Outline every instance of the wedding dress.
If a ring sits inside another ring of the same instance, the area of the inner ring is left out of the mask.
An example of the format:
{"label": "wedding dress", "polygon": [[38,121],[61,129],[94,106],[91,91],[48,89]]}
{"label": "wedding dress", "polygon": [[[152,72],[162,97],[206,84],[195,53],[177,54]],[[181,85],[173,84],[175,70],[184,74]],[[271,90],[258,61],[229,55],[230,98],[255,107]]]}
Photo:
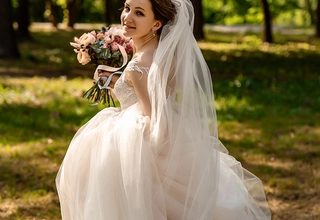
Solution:
{"label": "wedding dress", "polygon": [[[261,181],[255,176],[243,168],[227,151],[218,138],[217,125],[210,73],[192,33],[193,19],[193,9],[189,0],[174,0],[178,10],[175,20],[166,25],[162,31],[158,48],[154,55],[153,64],[149,67],[138,66],[135,60],[130,61],[124,72],[115,84],[114,91],[122,108],[105,108],[80,128],[72,140],[58,174],[56,180],[63,219],[84,220],[270,220],[271,216]],[[148,87],[152,111],[151,117],[143,115],[133,88],[125,80],[125,73],[133,70],[141,74],[148,74]]]}

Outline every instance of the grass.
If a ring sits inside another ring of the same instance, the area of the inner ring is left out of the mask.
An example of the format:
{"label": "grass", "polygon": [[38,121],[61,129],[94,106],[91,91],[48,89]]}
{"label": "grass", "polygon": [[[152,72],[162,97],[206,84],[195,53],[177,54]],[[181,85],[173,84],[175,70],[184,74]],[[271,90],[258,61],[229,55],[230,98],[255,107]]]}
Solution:
{"label": "grass", "polygon": [[0,186],[0,208],[0,219],[59,219],[60,215],[59,206],[56,193],[54,181],[55,175],[64,155],[69,142],[76,130],[99,110],[101,106],[91,106],[85,101],[81,97],[83,90],[91,85],[91,80],[77,78],[72,80],[68,80],[64,77],[56,78],[45,78],[41,77],[25,78],[17,78],[1,77],[0,114],[0,159],[1,163]]}
{"label": "grass", "polygon": [[[221,33],[207,31],[207,42],[198,42],[212,72],[219,123],[220,138],[231,154],[241,161],[243,166],[261,178],[264,184],[270,206],[274,214],[272,219],[320,219],[320,193],[320,121],[320,80],[318,66],[320,55],[320,41],[310,36],[275,35],[276,44],[263,44],[259,35]],[[91,106],[81,98],[82,93],[91,85],[93,69],[77,63],[71,47],[67,43],[75,36],[79,36],[83,31],[70,32],[60,31],[33,32],[34,42],[20,43],[22,60],[0,60],[0,130],[0,219],[61,219],[54,179],[70,141],[77,129],[104,106]]]}

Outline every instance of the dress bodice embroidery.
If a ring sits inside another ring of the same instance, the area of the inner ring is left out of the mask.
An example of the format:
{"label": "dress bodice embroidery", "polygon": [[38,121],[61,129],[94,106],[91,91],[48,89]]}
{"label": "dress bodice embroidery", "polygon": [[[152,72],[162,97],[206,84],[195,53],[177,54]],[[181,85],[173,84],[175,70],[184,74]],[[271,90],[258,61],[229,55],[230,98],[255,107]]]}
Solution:
{"label": "dress bodice embroidery", "polygon": [[150,68],[146,67],[141,67],[137,65],[137,61],[133,58],[128,64],[125,70],[115,84],[114,89],[114,93],[119,101],[121,106],[121,109],[125,109],[138,102],[138,100],[135,92],[133,87],[126,82],[125,77],[125,72],[128,71],[136,71],[140,73],[141,73],[141,78],[144,73],[148,73]]}

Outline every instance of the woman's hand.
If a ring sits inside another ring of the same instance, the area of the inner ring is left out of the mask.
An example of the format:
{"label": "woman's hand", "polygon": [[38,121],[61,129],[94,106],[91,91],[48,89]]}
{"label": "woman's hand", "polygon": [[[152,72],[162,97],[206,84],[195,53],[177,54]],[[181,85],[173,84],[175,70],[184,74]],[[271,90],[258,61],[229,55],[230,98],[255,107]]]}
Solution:
{"label": "woman's hand", "polygon": [[[98,73],[98,77],[108,77],[113,73],[104,70],[100,70],[99,68]],[[109,87],[114,88],[114,86],[117,80],[119,79],[120,75],[116,74],[115,73],[112,77],[111,81],[109,85]]]}

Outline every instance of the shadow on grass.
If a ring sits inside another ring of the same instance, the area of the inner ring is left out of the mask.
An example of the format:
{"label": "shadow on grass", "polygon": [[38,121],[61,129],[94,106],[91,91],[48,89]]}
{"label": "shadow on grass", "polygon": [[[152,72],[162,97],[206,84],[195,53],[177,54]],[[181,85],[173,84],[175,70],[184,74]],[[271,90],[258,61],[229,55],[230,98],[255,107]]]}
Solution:
{"label": "shadow on grass", "polygon": [[[235,121],[246,124],[252,128],[260,131],[259,136],[268,141],[275,140],[274,146],[270,141],[268,148],[264,152],[268,154],[274,149],[274,153],[282,150],[289,154],[289,149],[294,143],[298,139],[305,144],[315,146],[320,143],[316,138],[317,134],[315,133],[320,127],[320,121],[314,120],[320,116],[318,109],[320,109],[320,79],[301,78],[299,79],[275,80],[271,78],[262,79],[247,77],[241,75],[234,78],[220,78],[214,82],[215,93],[218,104],[218,119],[223,122],[231,121]],[[293,153],[292,157],[296,159],[306,159],[307,155],[303,148]],[[239,144],[243,147],[254,147],[255,140],[253,144],[245,143]],[[285,159],[288,154],[282,155]],[[282,156],[278,152],[277,156]]]}
{"label": "shadow on grass", "polygon": [[[46,155],[37,153],[26,154],[22,154],[20,153],[11,155],[9,158],[0,158],[1,164],[0,184],[1,194],[0,192],[1,203],[0,218],[4,216],[4,219],[24,219],[34,219],[35,217],[49,219],[61,219],[60,212],[59,203],[54,181],[57,171],[57,166],[53,166],[52,161]],[[30,151],[34,150],[32,147]]]}
{"label": "shadow on grass", "polygon": [[297,79],[304,77],[311,79],[319,79],[319,71],[318,62],[320,57],[320,53],[318,50],[294,49],[290,50],[280,49],[273,47],[269,53],[267,47],[264,52],[254,47],[251,51],[250,48],[238,49],[229,49],[227,54],[225,51],[215,51],[213,49],[203,49],[202,51],[208,63],[208,65],[212,73],[213,79],[216,79],[220,77],[229,78],[233,78],[240,74],[250,77],[265,79],[274,79],[284,81],[284,82],[290,79]]}
{"label": "shadow on grass", "polygon": [[[267,196],[272,202],[270,203],[275,220],[292,219],[318,219],[316,200],[320,200],[319,188],[320,178],[317,171],[320,164],[320,120],[320,97],[320,78],[313,62],[313,67],[308,66],[301,61],[297,62],[293,59],[287,65],[292,62],[293,68],[297,68],[297,73],[284,71],[281,75],[280,67],[268,60],[260,68],[264,71],[250,73],[234,74],[225,75],[213,73],[215,95],[217,102],[217,114],[222,130],[221,140],[233,156],[242,162],[244,167],[261,178],[267,189]],[[304,210],[315,210],[306,214]],[[245,62],[251,62],[244,58]],[[220,65],[226,65],[222,61]],[[292,213],[292,209],[298,210]],[[314,60],[318,55],[311,58]]]}
{"label": "shadow on grass", "polygon": [[[5,219],[20,219],[21,215],[25,219],[31,219],[35,217],[42,217],[48,219],[59,219],[60,214],[59,203],[55,186],[55,179],[57,172],[65,153],[69,142],[79,126],[91,118],[96,110],[95,108],[88,108],[80,114],[77,111],[77,106],[73,105],[65,100],[58,104],[54,104],[56,108],[51,107],[52,104],[41,106],[26,104],[5,104],[0,105],[0,167],[1,171],[0,176],[0,204],[2,208],[0,210],[0,218],[5,216]],[[53,103],[58,103],[62,100],[52,100]],[[68,107],[69,103],[73,108]]]}

